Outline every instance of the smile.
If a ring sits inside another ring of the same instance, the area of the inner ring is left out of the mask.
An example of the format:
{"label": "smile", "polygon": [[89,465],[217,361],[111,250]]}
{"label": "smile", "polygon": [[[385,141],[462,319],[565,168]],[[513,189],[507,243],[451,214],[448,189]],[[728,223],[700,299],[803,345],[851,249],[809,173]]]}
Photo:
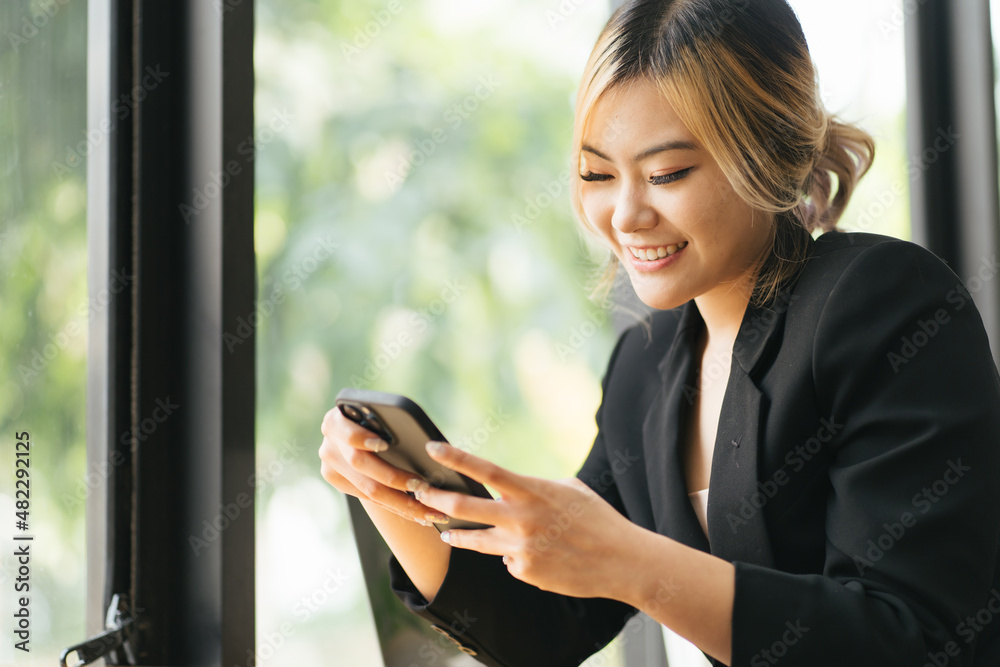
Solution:
{"label": "smile", "polygon": [[656,261],[672,255],[687,246],[687,241],[674,245],[644,248],[627,247],[628,249],[635,258],[641,261]]}

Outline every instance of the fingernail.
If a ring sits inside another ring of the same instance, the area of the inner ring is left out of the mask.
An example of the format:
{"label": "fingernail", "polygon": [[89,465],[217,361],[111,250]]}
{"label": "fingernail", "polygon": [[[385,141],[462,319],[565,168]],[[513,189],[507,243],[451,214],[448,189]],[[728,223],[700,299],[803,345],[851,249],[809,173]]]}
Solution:
{"label": "fingernail", "polygon": [[445,449],[445,444],[441,442],[437,441],[429,441],[426,446],[426,450],[431,454],[440,454],[444,453]]}
{"label": "fingernail", "polygon": [[446,524],[450,521],[449,517],[440,513],[427,513],[424,517],[427,521],[438,524]]}
{"label": "fingernail", "polygon": [[388,449],[388,444],[384,441],[378,438],[370,438],[365,440],[363,444],[369,451],[376,452],[381,452]]}
{"label": "fingernail", "polygon": [[406,489],[411,492],[415,492],[421,489],[421,484],[426,484],[423,479],[417,478],[410,478],[406,483]]}
{"label": "fingernail", "polygon": [[450,543],[451,535],[450,531],[443,531],[440,535],[442,541],[447,542],[445,543]]}
{"label": "fingernail", "polygon": [[421,500],[422,496],[431,488],[429,484],[426,481],[420,480],[416,487],[413,491],[415,496],[417,500]]}

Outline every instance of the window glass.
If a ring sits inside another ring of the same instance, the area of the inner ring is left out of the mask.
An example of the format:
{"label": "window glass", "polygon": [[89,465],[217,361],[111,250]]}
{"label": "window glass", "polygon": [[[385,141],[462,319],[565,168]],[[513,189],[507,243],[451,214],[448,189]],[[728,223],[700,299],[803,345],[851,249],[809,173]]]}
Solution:
{"label": "window glass", "polygon": [[821,94],[829,110],[846,121],[858,124],[870,133],[876,141],[876,157],[873,167],[861,183],[839,225],[842,229],[884,234],[909,240],[911,235],[909,190],[911,185],[906,142],[906,78],[904,34],[906,3],[896,0],[845,0],[835,6],[803,0],[789,0],[802,24],[818,73]]}
{"label": "window glass", "polygon": [[[377,645],[344,501],[319,475],[319,422],[341,386],[365,387],[411,395],[451,440],[514,470],[550,477],[572,476],[590,448],[603,371],[613,341],[605,316],[587,300],[595,271],[573,220],[566,191],[574,90],[594,40],[610,11],[607,3],[517,0],[501,3],[387,0],[332,2],[259,0],[256,24],[257,136],[256,248],[259,268],[258,453],[258,656],[273,665],[316,664],[333,654],[345,664],[378,664]],[[433,645],[412,659],[418,666],[442,658]]]}
{"label": "window glass", "polygon": [[[85,565],[84,506],[93,484],[102,482],[98,472],[85,469],[85,381],[88,320],[97,305],[87,302],[86,157],[97,138],[86,134],[86,38],[87,4],[85,0],[5,0],[0,6],[0,382],[0,596],[4,629],[0,649],[0,665],[51,665],[61,649],[84,638]],[[11,617],[25,609],[29,620],[27,653],[14,647],[19,641]],[[16,480],[16,442],[30,441],[28,476]],[[26,573],[13,552],[27,546],[30,555]],[[17,495],[16,481],[28,481],[29,499]],[[30,600],[27,608],[20,605],[22,595]],[[31,536],[31,542],[13,539]]]}
{"label": "window glass", "polygon": [[[1000,49],[997,48],[1000,43],[1000,0],[990,0],[989,6],[991,21],[991,31],[993,43],[994,65],[995,94],[997,108],[1000,108]],[[1000,114],[997,114],[998,137],[1000,137]]]}

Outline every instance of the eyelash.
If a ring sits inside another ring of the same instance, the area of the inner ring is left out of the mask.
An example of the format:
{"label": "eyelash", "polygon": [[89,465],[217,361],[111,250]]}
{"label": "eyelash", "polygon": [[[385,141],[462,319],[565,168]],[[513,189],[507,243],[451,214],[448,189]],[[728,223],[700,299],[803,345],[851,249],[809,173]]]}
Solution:
{"label": "eyelash", "polygon": [[[681,179],[688,175],[692,171],[692,167],[675,172],[659,176],[651,177],[648,181],[654,185],[662,185],[671,183]],[[611,176],[607,174],[599,174],[591,172],[587,172],[580,175],[581,180],[588,182],[603,182],[611,179]]]}

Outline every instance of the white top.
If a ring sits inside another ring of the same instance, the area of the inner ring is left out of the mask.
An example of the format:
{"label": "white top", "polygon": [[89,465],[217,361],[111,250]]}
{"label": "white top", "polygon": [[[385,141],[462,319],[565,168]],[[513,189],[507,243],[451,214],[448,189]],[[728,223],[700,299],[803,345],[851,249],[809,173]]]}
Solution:
{"label": "white top", "polygon": [[708,535],[707,518],[707,513],[709,489],[707,488],[693,493],[689,493],[689,497],[692,503],[694,511],[701,526],[707,538]]}
{"label": "white top", "polygon": [[[699,649],[685,639],[674,633],[662,625],[664,641],[669,665],[673,667],[710,667],[710,663]],[[689,493],[689,497],[698,520],[704,532],[708,536],[707,521],[707,510],[709,489],[704,489],[693,493]]]}

